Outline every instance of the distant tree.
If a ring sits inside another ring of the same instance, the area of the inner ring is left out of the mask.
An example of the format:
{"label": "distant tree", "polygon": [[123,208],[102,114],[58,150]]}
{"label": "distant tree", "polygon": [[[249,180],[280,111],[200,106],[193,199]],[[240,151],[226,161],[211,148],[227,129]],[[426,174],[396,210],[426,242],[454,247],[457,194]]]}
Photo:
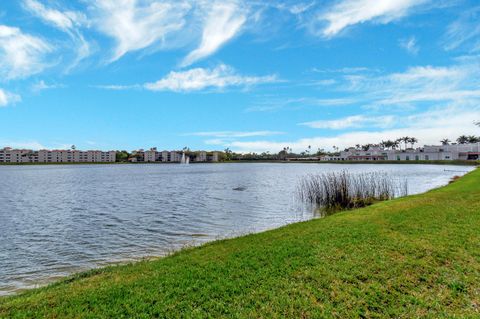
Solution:
{"label": "distant tree", "polygon": [[462,135],[458,137],[456,141],[458,141],[456,142],[460,144],[464,144],[468,143],[468,137],[464,135]]}
{"label": "distant tree", "polygon": [[288,154],[288,147],[284,147],[278,154],[278,158],[282,160],[285,160],[287,158]]}
{"label": "distant tree", "polygon": [[233,156],[233,152],[228,148],[227,147],[224,151],[225,155],[225,157],[224,157],[226,161],[228,161],[232,160]]}
{"label": "distant tree", "polygon": [[398,142],[394,140],[393,141],[391,140],[386,141],[388,142],[389,146],[392,150],[396,149],[398,146]]}
{"label": "distant tree", "polygon": [[404,136],[406,137],[401,137],[399,140],[399,142],[403,142],[405,147],[405,151],[407,149],[407,145],[410,141],[411,138],[408,136]]}
{"label": "distant tree", "polygon": [[117,151],[116,154],[116,162],[127,162],[130,156],[130,153],[124,150],[120,151]]}
{"label": "distant tree", "polygon": [[76,146],[74,145],[72,145],[71,148],[72,150],[76,150]]}
{"label": "distant tree", "polygon": [[410,137],[408,142],[411,144],[411,145],[412,150],[414,146],[417,142],[418,144],[418,139],[414,137]]}
{"label": "distant tree", "polygon": [[467,142],[468,140],[468,143],[476,143],[480,141],[480,138],[473,135],[471,135],[466,138],[468,138]]}
{"label": "distant tree", "polygon": [[474,123],[476,125],[480,127],[480,121],[478,121]]}
{"label": "distant tree", "polygon": [[447,138],[446,138],[444,139],[443,139],[440,141],[442,145],[449,145],[451,141]]}
{"label": "distant tree", "polygon": [[308,145],[307,150],[304,152],[309,155],[310,155],[311,149],[311,145]]}
{"label": "distant tree", "polygon": [[392,142],[391,149],[392,147],[392,151],[393,150],[399,147],[399,145],[400,145],[398,140],[395,140],[390,142]]}
{"label": "distant tree", "polygon": [[361,148],[363,151],[368,151],[372,145],[373,144],[364,144],[366,145],[362,145]]}

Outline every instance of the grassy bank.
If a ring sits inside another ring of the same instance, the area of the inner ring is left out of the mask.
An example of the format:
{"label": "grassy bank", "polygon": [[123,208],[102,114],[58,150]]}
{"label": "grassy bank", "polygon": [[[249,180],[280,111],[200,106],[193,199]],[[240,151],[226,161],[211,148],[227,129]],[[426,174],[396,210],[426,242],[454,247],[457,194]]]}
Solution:
{"label": "grassy bank", "polygon": [[45,288],[30,291],[17,296],[0,299],[0,318],[86,318],[215,317],[243,318],[396,317],[479,317],[480,310],[480,169],[445,187],[423,194],[380,203],[360,210],[341,213],[326,218],[291,225],[272,231],[208,244],[199,248],[188,249],[163,259],[97,270],[82,274]]}

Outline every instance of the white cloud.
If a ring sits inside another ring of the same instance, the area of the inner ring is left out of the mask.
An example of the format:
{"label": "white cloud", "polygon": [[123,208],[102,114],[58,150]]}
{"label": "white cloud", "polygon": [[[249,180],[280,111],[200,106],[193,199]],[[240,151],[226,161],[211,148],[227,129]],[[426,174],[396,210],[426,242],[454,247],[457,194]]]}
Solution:
{"label": "white cloud", "polygon": [[353,25],[364,23],[370,21],[384,24],[396,20],[405,16],[414,8],[429,1],[430,0],[343,0],[331,7],[319,16],[319,20],[327,24],[320,32],[323,37],[332,37],[336,35],[346,28]]}
{"label": "white cloud", "polygon": [[24,8],[33,15],[38,17],[46,23],[55,27],[68,34],[74,43],[76,48],[76,56],[71,66],[66,69],[68,70],[74,67],[82,60],[89,56],[91,52],[90,44],[85,39],[78,28],[82,25],[87,23],[87,18],[83,13],[74,11],[61,11],[56,9],[48,8],[40,2],[36,0],[24,0]]}
{"label": "white cloud", "polygon": [[315,4],[315,2],[311,2],[309,3],[300,3],[293,5],[290,7],[289,8],[290,13],[294,14],[295,15],[301,14],[307,11],[312,8]]}
{"label": "white cloud", "polygon": [[205,9],[208,9],[207,16],[204,23],[202,38],[201,42],[198,48],[191,52],[182,62],[182,66],[187,66],[214,53],[223,45],[234,37],[241,29],[247,19],[247,9],[241,5],[238,1],[233,0],[231,1],[216,1]]}
{"label": "white cloud", "polygon": [[36,0],[24,0],[24,7],[30,12],[35,15],[39,17],[46,22],[64,31],[68,31],[74,29],[75,26],[79,26],[82,22],[86,20],[85,15],[77,12],[72,11],[68,11],[62,12],[58,10],[52,9],[46,7],[40,2]]}
{"label": "white cloud", "polygon": [[236,73],[234,69],[226,65],[222,64],[212,69],[196,68],[185,71],[178,72],[172,71],[165,78],[153,83],[148,83],[143,86],[147,89],[154,91],[169,91],[180,92],[197,91],[212,88],[222,89],[228,87],[245,87],[265,83],[269,83],[278,81],[277,77],[273,75],[257,77],[255,76],[243,76]]}
{"label": "white cloud", "polygon": [[399,43],[400,47],[404,48],[407,52],[413,55],[417,55],[420,49],[417,42],[416,38],[412,36],[412,37],[404,39],[400,39]]}
{"label": "white cloud", "polygon": [[420,66],[408,68],[405,72],[396,73],[384,75],[350,75],[343,77],[346,81],[339,84],[337,88],[351,94],[357,95],[357,99],[365,105],[376,106],[395,105],[403,107],[407,104],[414,104],[422,102],[434,102],[467,101],[473,99],[478,99],[480,94],[480,63],[477,61],[467,61],[467,63],[460,63],[446,67],[430,66]]}
{"label": "white cloud", "polygon": [[44,60],[46,54],[52,51],[52,46],[40,38],[24,33],[18,28],[0,25],[0,76],[7,80],[26,77],[43,71],[48,65]]}
{"label": "white cloud", "polygon": [[144,49],[153,45],[166,46],[166,38],[173,35],[184,27],[186,22],[186,17],[191,8],[190,1],[159,1],[145,0],[140,3],[135,0],[95,0],[93,6],[93,11],[95,16],[94,21],[95,25],[101,32],[113,38],[116,42],[116,46],[109,62],[116,61],[128,52]]}
{"label": "white cloud", "polygon": [[265,140],[249,141],[241,141],[237,140],[232,142],[227,141],[221,146],[229,147],[233,150],[239,152],[262,152],[266,151],[277,152],[287,146],[291,147],[295,151],[299,152],[304,150],[310,145],[313,149],[322,148],[331,150],[334,145],[342,149],[357,144],[377,143],[382,140],[391,139],[395,139],[401,136],[414,136],[419,139],[420,145],[427,144],[439,144],[439,139],[448,138],[452,140],[463,134],[472,135],[478,134],[478,127],[472,124],[472,119],[480,118],[480,106],[472,104],[470,105],[458,106],[453,105],[441,108],[431,109],[415,115],[407,116],[397,119],[401,126],[397,128],[368,131],[355,131],[332,136],[320,136],[295,140],[286,140],[278,142]]}
{"label": "white cloud", "polygon": [[355,115],[339,119],[331,120],[325,120],[315,121],[300,123],[300,125],[307,126],[311,128],[324,129],[329,129],[338,130],[350,128],[358,128],[365,127],[376,128],[380,127],[383,128],[392,126],[394,123],[394,116],[386,116],[370,117],[362,115]]}
{"label": "white cloud", "polygon": [[63,88],[66,87],[62,84],[52,83],[47,83],[43,80],[40,80],[32,85],[32,89],[34,92],[38,92],[51,89]]}
{"label": "white cloud", "polygon": [[116,91],[126,90],[133,89],[141,89],[142,87],[141,85],[136,84],[132,85],[95,85],[91,87],[102,89]]}
{"label": "white cloud", "polygon": [[254,105],[249,107],[244,111],[249,112],[266,112],[275,111],[287,108],[292,109],[296,109],[314,106],[326,107],[335,106],[350,105],[359,101],[349,98],[309,98],[303,97],[299,98],[275,97],[272,98],[266,98],[258,102]]}
{"label": "white cloud", "polygon": [[0,140],[0,145],[17,149],[29,149],[33,150],[48,149],[44,145],[36,141],[8,141]]}
{"label": "white cloud", "polygon": [[215,137],[218,138],[241,138],[248,137],[269,136],[285,134],[283,132],[273,131],[215,131],[213,132],[200,132],[190,133],[186,135],[195,136]]}
{"label": "white cloud", "polygon": [[462,47],[469,51],[480,51],[480,25],[478,22],[480,18],[480,6],[464,11],[459,18],[448,26],[445,38],[445,50],[453,50]]}
{"label": "white cloud", "polygon": [[8,92],[2,89],[0,89],[0,107],[3,107],[8,105],[14,103],[21,101],[21,97],[19,95]]}

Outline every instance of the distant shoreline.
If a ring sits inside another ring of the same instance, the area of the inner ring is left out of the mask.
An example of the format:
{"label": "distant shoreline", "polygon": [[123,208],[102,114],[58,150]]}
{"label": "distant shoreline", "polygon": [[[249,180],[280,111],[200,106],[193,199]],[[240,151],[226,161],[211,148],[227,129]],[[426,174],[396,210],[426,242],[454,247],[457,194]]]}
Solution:
{"label": "distant shoreline", "polygon": [[[407,165],[416,164],[445,165],[472,166],[480,166],[480,161],[449,160],[441,161],[443,160],[421,161],[390,161],[386,160],[380,161],[320,161],[298,160],[291,160],[287,161],[283,160],[231,160],[233,161],[215,162],[192,162],[189,164],[222,164],[245,163],[268,163],[291,164],[299,163],[306,164],[380,164],[403,164]],[[176,162],[51,162],[45,163],[0,163],[0,166],[28,166],[63,165],[143,165],[141,164],[159,165],[168,164],[166,165],[181,164]]]}

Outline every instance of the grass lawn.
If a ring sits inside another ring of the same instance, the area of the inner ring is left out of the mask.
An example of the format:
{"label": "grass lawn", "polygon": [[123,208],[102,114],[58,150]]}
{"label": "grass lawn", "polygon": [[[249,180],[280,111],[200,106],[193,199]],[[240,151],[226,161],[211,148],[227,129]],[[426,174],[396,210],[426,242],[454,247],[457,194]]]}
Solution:
{"label": "grass lawn", "polygon": [[178,317],[199,318],[209,317],[242,318],[295,318],[428,317],[432,318],[453,317],[480,317],[480,170],[476,170],[446,187],[423,194],[380,203],[360,210],[341,213],[326,218],[291,225],[275,230],[253,235],[210,243],[201,247],[184,250],[166,258],[123,266],[110,267],[81,274],[47,287],[0,299],[0,318],[174,318]]}

